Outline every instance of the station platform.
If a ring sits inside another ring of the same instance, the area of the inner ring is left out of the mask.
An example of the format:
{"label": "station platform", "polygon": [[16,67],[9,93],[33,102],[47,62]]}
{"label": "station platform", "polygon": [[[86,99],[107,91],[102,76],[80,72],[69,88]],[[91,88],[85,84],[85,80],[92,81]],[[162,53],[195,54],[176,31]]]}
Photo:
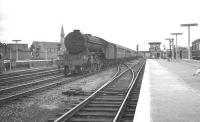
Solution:
{"label": "station platform", "polygon": [[191,65],[187,62],[182,60],[176,61],[169,61],[161,59],[148,59],[146,65],[143,79],[139,98],[134,118],[134,122],[200,122],[200,76],[193,76],[193,73],[198,69],[198,64]]}

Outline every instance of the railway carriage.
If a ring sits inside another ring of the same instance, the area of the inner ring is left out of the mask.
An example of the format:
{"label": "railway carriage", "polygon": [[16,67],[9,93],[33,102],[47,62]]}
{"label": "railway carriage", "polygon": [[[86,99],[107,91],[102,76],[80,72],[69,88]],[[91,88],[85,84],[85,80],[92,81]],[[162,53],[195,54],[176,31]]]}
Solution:
{"label": "railway carriage", "polygon": [[192,42],[192,58],[198,60],[200,60],[200,39],[198,39]]}
{"label": "railway carriage", "polygon": [[107,65],[111,65],[122,62],[128,59],[135,57],[135,51],[132,50],[119,45],[114,44],[107,41],[101,38],[94,36],[90,34],[83,34],[78,30],[74,30],[74,31],[70,33],[65,37],[65,41],[64,41],[66,49],[66,51],[64,54],[64,71],[66,76],[69,73],[79,73],[92,72],[98,70],[99,70],[104,67],[107,67]]}

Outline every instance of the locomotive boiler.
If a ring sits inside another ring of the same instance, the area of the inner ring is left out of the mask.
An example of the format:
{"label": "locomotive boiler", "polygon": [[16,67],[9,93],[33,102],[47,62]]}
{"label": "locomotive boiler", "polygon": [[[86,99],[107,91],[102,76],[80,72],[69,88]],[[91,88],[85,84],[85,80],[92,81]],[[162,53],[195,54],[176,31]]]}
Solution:
{"label": "locomotive boiler", "polygon": [[105,67],[108,65],[112,65],[112,64],[121,62],[127,60],[136,56],[136,52],[130,49],[109,42],[101,38],[94,36],[90,34],[83,34],[78,30],[74,30],[74,31],[68,34],[65,38],[64,43],[66,48],[66,52],[64,54],[64,69],[65,75],[69,74],[70,73],[79,73],[92,72],[98,70],[99,70],[103,67]]}

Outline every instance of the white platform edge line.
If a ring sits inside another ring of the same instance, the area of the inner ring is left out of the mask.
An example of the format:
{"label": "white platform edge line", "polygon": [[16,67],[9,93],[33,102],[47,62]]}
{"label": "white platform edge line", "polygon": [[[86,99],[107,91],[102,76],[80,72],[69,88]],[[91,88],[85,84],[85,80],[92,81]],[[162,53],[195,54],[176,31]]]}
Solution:
{"label": "white platform edge line", "polygon": [[147,60],[144,73],[142,82],[141,87],[139,98],[137,105],[135,114],[133,122],[150,122],[151,120],[150,115],[151,111],[149,110],[151,110],[150,106],[151,102],[150,97],[151,93],[150,95],[150,80],[149,73],[150,75],[149,70],[149,60],[150,60],[152,59],[147,59]]}

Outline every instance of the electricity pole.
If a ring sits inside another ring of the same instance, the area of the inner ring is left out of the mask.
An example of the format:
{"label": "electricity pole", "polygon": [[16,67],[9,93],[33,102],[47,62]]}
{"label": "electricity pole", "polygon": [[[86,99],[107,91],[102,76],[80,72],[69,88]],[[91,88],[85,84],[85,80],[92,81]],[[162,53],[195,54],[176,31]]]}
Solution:
{"label": "electricity pole", "polygon": [[172,37],[171,41],[172,51],[172,59],[174,59],[174,39]]}
{"label": "electricity pole", "polygon": [[177,37],[178,35],[182,35],[182,33],[171,33],[171,35],[176,35],[176,59],[178,59],[178,48],[177,41]]}
{"label": "electricity pole", "polygon": [[181,24],[181,27],[188,27],[188,59],[191,59],[191,55],[190,46],[190,27],[193,26],[198,26],[198,24],[196,23],[191,23],[189,24]]}
{"label": "electricity pole", "polygon": [[[170,58],[173,57],[173,52],[171,48],[172,43],[174,39],[172,38],[167,38],[164,40],[169,40],[169,49],[170,49],[169,54],[170,56],[169,55]],[[171,55],[172,53],[172,57]]]}
{"label": "electricity pole", "polygon": [[137,44],[136,47],[137,52],[137,56],[138,56],[139,44]]}

